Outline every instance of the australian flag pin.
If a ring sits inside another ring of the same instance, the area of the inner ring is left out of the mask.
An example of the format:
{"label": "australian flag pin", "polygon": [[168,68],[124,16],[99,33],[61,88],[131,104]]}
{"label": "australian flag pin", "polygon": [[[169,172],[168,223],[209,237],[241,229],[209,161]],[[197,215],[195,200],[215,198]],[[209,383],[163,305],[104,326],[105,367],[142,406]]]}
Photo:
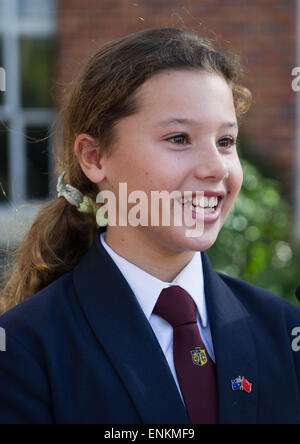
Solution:
{"label": "australian flag pin", "polygon": [[240,376],[235,379],[231,381],[233,391],[241,390],[242,391],[246,391],[249,395],[252,391],[252,383],[251,383],[245,378]]}

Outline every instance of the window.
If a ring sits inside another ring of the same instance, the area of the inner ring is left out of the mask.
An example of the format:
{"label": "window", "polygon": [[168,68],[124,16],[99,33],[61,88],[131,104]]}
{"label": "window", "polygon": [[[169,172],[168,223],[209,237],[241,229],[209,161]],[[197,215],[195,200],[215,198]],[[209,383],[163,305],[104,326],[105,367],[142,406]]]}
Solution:
{"label": "window", "polygon": [[[54,38],[56,27],[56,16],[57,0],[0,0],[0,67],[4,68],[6,73],[6,92],[0,92],[0,220],[9,220],[9,214],[14,214],[17,207],[29,203],[41,203],[49,197],[50,190],[49,183],[52,162],[49,156],[49,147],[51,143],[49,136],[55,116],[54,101]],[[0,242],[2,236],[0,232]]]}
{"label": "window", "polygon": [[43,199],[48,197],[49,193],[48,178],[49,164],[47,144],[48,128],[44,126],[33,126],[31,125],[26,128],[26,138],[27,142],[26,147],[27,169],[27,179],[26,177],[28,199]]}
{"label": "window", "polygon": [[21,37],[19,42],[20,48],[21,102],[21,106],[24,108],[53,108],[52,85],[54,74],[53,70],[54,64],[53,55],[54,53],[53,42],[51,38],[47,37],[39,38],[33,37]]}
{"label": "window", "polygon": [[8,144],[6,127],[5,123],[0,125],[0,203],[9,199],[8,190]]}
{"label": "window", "polygon": [[53,0],[20,0],[17,5],[18,11],[18,15],[21,19],[38,20],[45,19],[43,20],[49,21],[49,17],[50,18],[54,19],[56,10],[55,3]]}
{"label": "window", "polygon": [[[3,39],[0,38],[0,67],[2,68],[4,67],[3,54]],[[4,104],[4,94],[1,90],[0,92],[0,106],[3,106]]]}

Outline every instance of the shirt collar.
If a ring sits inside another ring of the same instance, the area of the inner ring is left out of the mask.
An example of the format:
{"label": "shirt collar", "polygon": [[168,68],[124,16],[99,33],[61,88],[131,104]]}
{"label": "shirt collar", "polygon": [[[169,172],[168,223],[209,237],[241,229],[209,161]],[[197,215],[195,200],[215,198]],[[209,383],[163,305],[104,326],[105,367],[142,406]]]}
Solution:
{"label": "shirt collar", "polygon": [[103,246],[110,255],[126,279],[136,297],[148,320],[149,320],[161,291],[165,288],[175,285],[179,286],[189,293],[195,302],[202,326],[205,328],[207,325],[207,314],[204,290],[204,285],[201,252],[196,252],[192,259],[180,273],[176,277],[171,283],[160,280],[124,258],[118,254],[106,243],[105,238],[106,233],[104,231],[100,236],[101,242]]}

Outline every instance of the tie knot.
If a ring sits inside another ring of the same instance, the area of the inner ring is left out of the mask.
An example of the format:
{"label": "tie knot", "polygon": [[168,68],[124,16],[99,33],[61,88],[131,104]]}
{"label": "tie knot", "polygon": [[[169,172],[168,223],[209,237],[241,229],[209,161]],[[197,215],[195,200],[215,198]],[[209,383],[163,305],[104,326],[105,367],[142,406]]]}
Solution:
{"label": "tie knot", "polygon": [[160,295],[154,308],[153,313],[158,315],[165,319],[173,328],[183,325],[196,322],[196,306],[192,298],[185,290],[178,286],[171,286],[171,287],[163,289]]}

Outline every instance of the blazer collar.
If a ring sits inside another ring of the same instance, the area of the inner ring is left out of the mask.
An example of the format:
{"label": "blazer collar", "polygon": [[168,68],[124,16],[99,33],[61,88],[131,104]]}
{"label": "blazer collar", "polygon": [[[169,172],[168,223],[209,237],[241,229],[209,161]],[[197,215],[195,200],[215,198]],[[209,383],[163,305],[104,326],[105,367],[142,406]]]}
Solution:
{"label": "blazer collar", "polygon": [[73,271],[73,279],[80,303],[90,325],[130,395],[141,418],[141,423],[152,424],[181,424],[190,422],[176,386],[174,379],[155,335],[149,323],[126,280],[102,245],[100,239],[100,229],[95,232],[94,244]]}
{"label": "blazer collar", "polygon": [[[216,358],[219,400],[219,424],[255,424],[257,419],[258,380],[257,375],[257,362],[255,345],[251,331],[252,318],[238,298],[243,296],[240,290],[234,290],[227,285],[220,275],[213,270],[206,254],[202,252],[205,291],[209,319]],[[234,391],[230,382],[240,376],[245,377],[252,385],[252,391],[249,395],[246,391]]]}
{"label": "blazer collar", "polygon": [[[101,243],[100,238],[101,228],[95,234],[93,245],[73,271],[74,284],[80,303],[88,321],[96,336],[129,393],[144,424],[185,424],[190,422],[168,365],[154,333],[136,298],[124,277]],[[255,423],[257,411],[257,383],[255,345],[251,334],[249,313],[245,309],[235,294],[224,281],[212,268],[206,254],[202,253],[205,296],[216,358],[219,400],[219,424]],[[239,376],[243,376],[252,384],[252,394],[243,391],[233,391],[231,381]]]}

